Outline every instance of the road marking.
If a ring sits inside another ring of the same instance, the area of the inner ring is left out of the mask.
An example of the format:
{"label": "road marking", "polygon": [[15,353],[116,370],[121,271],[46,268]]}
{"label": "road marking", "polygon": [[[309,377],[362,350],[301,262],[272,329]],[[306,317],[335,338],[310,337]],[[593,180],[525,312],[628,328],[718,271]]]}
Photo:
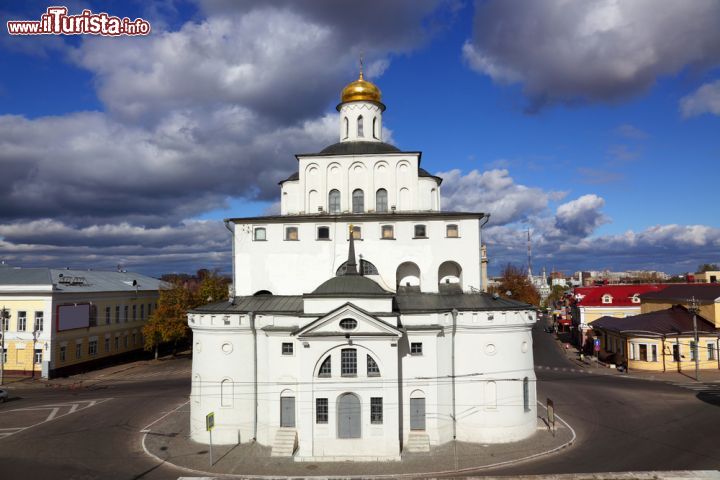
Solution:
{"label": "road marking", "polygon": [[59,407],[55,407],[48,416],[45,421],[51,421],[56,416],[59,411]]}
{"label": "road marking", "polygon": [[188,404],[190,400],[188,400],[169,412],[165,413],[165,414],[148,425],[139,431],[142,433],[148,433],[153,425],[175,412],[182,407]]}
{"label": "road marking", "polygon": [[[55,404],[2,411],[1,413],[6,413],[24,411],[30,411],[51,410],[51,412],[46,419],[28,426],[15,428],[15,431],[7,433],[0,433],[0,440],[45,423],[56,420],[71,414],[82,411],[104,402],[111,400],[113,398],[101,398],[103,399],[85,400],[75,403],[60,404],[60,405]],[[57,416],[60,407],[70,407],[69,411]],[[80,404],[85,404],[81,408]]]}

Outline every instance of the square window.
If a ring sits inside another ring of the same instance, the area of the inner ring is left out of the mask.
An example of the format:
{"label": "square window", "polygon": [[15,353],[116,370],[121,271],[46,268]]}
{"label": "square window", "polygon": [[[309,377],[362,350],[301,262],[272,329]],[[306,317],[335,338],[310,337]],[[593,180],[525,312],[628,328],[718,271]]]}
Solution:
{"label": "square window", "polygon": [[414,238],[427,238],[426,233],[426,226],[424,225],[415,225],[414,228]]}
{"label": "square window", "polygon": [[132,320],[135,321],[137,320],[137,305],[133,305],[132,308]]}
{"label": "square window", "polygon": [[44,312],[42,311],[36,311],[35,314],[35,321],[34,328],[35,330],[40,332],[44,330]]}
{"label": "square window", "polygon": [[266,239],[266,228],[262,227],[258,227],[254,229],[254,235],[253,237],[254,241],[265,241]]}
{"label": "square window", "polygon": [[97,353],[97,340],[93,340],[88,343],[88,352],[89,356],[95,356]]}
{"label": "square window", "polygon": [[60,362],[65,362],[66,360],[66,350],[67,350],[66,346],[61,346],[59,356]]}
{"label": "square window", "polygon": [[360,226],[354,226],[352,227],[352,231],[353,239],[356,240],[361,240],[362,238],[362,230]]}
{"label": "square window", "polygon": [[391,225],[386,225],[382,226],[382,234],[381,238],[384,239],[394,239],[394,227]]}
{"label": "square window", "polygon": [[454,224],[452,224],[446,226],[446,237],[451,238],[458,238],[459,236],[458,226]]}
{"label": "square window", "polygon": [[226,315],[223,317],[223,321],[224,325],[230,325],[230,316]]}
{"label": "square window", "polygon": [[294,347],[293,343],[282,343],[282,355],[293,355],[294,351]]}
{"label": "square window", "polygon": [[124,322],[126,323],[128,322],[129,314],[128,316],[129,308],[126,304],[124,307]]}
{"label": "square window", "polygon": [[316,424],[328,424],[328,398],[316,398]]}
{"label": "square window", "polygon": [[341,376],[357,376],[357,354],[356,349],[341,349]]}
{"label": "square window", "polygon": [[380,397],[371,397],[371,424],[383,424],[383,399]]}
{"label": "square window", "polygon": [[715,344],[711,343],[707,343],[707,359],[710,360],[715,360]]}
{"label": "square window", "polygon": [[290,241],[296,241],[299,239],[298,236],[298,228],[296,227],[286,227],[285,234],[285,240]]}
{"label": "square window", "polygon": [[110,350],[110,338],[108,337],[106,337],[104,341],[104,350],[105,352],[109,352]]}
{"label": "square window", "polygon": [[76,349],[75,356],[76,354],[76,359],[80,359],[82,355],[82,345],[83,344],[80,343],[76,344]]}
{"label": "square window", "polygon": [[330,238],[330,228],[326,226],[322,226],[317,228],[317,239],[320,240],[329,240]]}
{"label": "square window", "polygon": [[34,352],[34,363],[37,364],[41,364],[42,362],[42,349],[35,349]]}
{"label": "square window", "polygon": [[25,331],[27,326],[27,321],[26,312],[24,311],[18,311],[17,327],[17,331],[19,332],[21,331]]}
{"label": "square window", "polygon": [[111,307],[107,306],[105,309],[105,324],[108,325],[111,323]]}
{"label": "square window", "polygon": [[120,323],[120,306],[116,306],[115,309],[115,321],[116,323]]}
{"label": "square window", "polygon": [[413,355],[422,355],[423,353],[422,343],[420,342],[412,342],[410,346],[410,354]]}

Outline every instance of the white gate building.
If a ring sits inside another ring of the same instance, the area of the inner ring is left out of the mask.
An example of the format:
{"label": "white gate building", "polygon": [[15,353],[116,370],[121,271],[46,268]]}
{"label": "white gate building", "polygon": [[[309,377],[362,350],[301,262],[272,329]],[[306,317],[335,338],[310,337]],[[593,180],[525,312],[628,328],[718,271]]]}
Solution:
{"label": "white gate building", "polygon": [[536,318],[532,306],[481,293],[481,229],[488,216],[482,213],[441,212],[440,179],[420,168],[421,153],[404,151],[382,141],[382,105],[379,88],[361,77],[344,88],[340,105],[340,141],[318,153],[297,155],[298,172],[281,183],[281,215],[226,220],[233,237],[233,298],[198,308],[188,314],[194,345],[191,403],[191,428],[193,440],[208,443],[203,421],[207,412],[215,412],[216,426],[212,441],[228,444],[255,441],[272,447],[273,455],[292,456],[297,460],[398,459],[403,451],[422,451],[452,440],[489,443],[518,441],[536,431],[536,400],[531,330]]}

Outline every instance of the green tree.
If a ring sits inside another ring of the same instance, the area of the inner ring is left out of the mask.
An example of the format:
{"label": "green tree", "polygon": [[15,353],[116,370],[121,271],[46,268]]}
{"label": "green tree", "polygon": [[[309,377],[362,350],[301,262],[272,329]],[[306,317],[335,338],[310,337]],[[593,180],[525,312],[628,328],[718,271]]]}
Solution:
{"label": "green tree", "polygon": [[714,264],[704,263],[706,264],[701,264],[698,268],[697,273],[701,273],[709,271],[716,271],[720,270],[720,266],[719,268],[718,265],[713,263]]}
{"label": "green tree", "polygon": [[551,290],[551,292],[546,300],[546,305],[549,306],[553,305],[553,303],[559,300],[563,297],[564,293],[568,288],[564,286],[560,285],[554,285]]}
{"label": "green tree", "polygon": [[538,291],[530,281],[527,275],[523,270],[516,266],[511,264],[507,264],[503,271],[499,284],[493,288],[490,289],[491,293],[496,293],[502,297],[524,302],[536,306],[540,306],[540,296]]}

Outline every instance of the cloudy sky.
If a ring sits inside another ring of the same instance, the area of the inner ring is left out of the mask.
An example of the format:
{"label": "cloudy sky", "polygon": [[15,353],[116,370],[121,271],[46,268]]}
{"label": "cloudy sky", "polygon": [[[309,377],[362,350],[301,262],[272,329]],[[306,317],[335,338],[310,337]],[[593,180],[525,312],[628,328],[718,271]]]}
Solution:
{"label": "cloudy sky", "polygon": [[[477,1],[443,0],[346,1],[338,0],[236,1],[227,0],[139,2],[66,2],[71,14],[84,9],[151,21],[153,31],[148,37],[120,38],[0,35],[0,258],[13,265],[128,269],[156,275],[169,272],[190,272],[203,267],[230,271],[229,236],[220,219],[271,212],[279,195],[278,181],[295,170],[294,152],[316,151],[336,140],[336,106],[341,88],[356,77],[358,58],[364,52],[368,76],[379,85],[388,108],[384,122],[399,148],[423,151],[423,167],[443,177],[443,208],[489,212],[492,218],[485,231],[493,273],[509,262],[525,265],[525,228],[532,229],[535,269],[657,269],[669,272],[693,271],[699,263],[720,262],[720,223],[718,183],[720,171],[720,2],[714,0]],[[0,7],[3,30],[6,20],[39,19],[48,2],[3,2]]]}

